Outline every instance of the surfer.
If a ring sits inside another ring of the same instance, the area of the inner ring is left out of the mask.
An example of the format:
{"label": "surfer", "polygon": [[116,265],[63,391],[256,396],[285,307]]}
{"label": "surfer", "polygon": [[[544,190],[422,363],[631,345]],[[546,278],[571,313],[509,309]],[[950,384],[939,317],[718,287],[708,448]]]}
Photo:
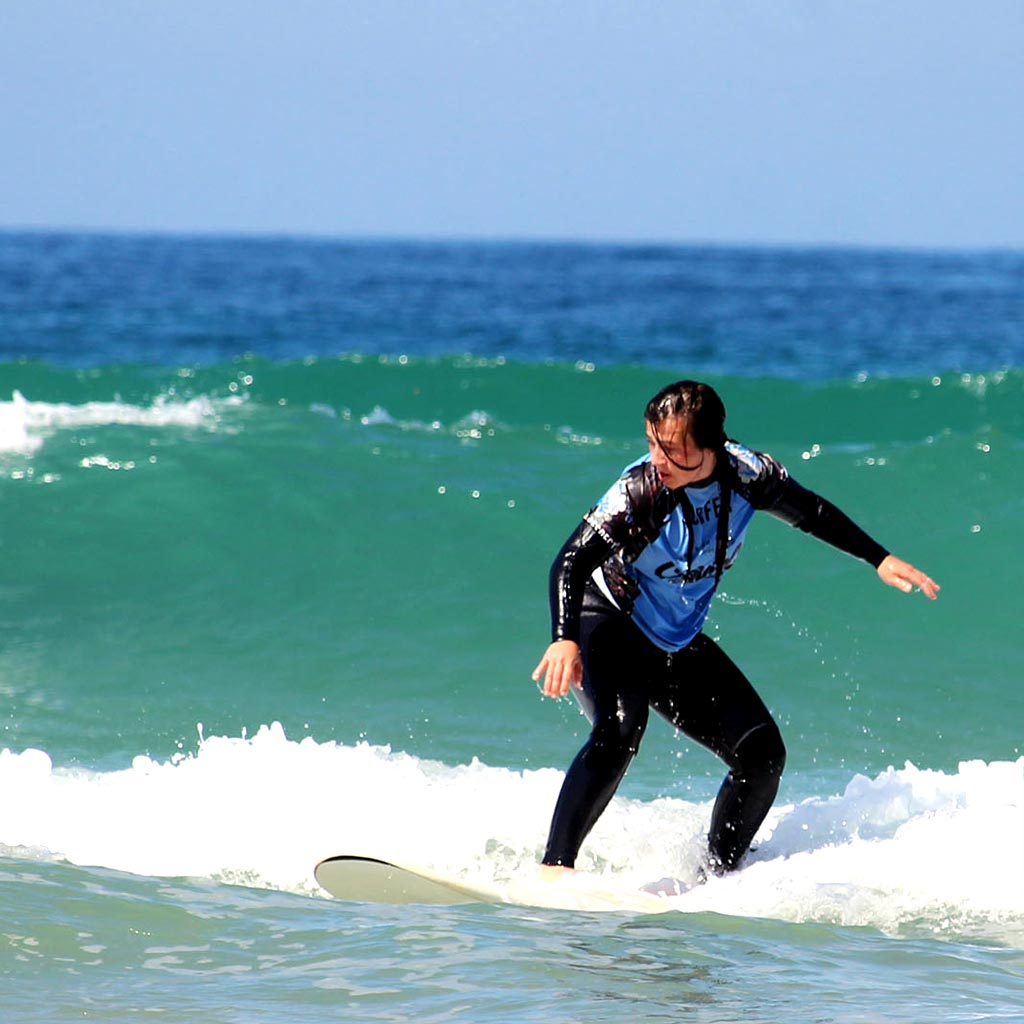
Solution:
{"label": "surfer", "polygon": [[785,761],[785,749],[778,727],[748,679],[719,646],[701,631],[722,574],[733,564],[755,511],[762,510],[870,564],[886,584],[935,599],[939,587],[929,576],[888,552],[830,502],[799,485],[778,461],[726,437],[724,404],[711,386],[686,379],[666,386],[648,403],[644,416],[649,453],[630,465],[573,532],[553,561],[549,584],[553,639],[533,674],[545,696],[559,698],[573,691],[592,725],[590,736],[569,768],[555,807],[543,863],[546,875],[573,868],[581,844],[609,802],[638,749],[652,707],[680,732],[714,752],[729,768],[710,817],[706,871],[719,874],[736,868],[774,802]]}

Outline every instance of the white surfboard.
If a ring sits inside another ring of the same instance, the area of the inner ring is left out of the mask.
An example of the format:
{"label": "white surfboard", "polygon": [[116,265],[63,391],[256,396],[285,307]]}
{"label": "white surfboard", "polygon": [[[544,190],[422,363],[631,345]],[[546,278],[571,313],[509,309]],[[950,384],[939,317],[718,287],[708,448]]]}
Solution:
{"label": "white surfboard", "polygon": [[600,878],[582,873],[570,873],[551,881],[536,876],[516,879],[502,885],[477,883],[424,868],[397,864],[377,858],[354,855],[339,855],[320,861],[313,872],[318,884],[331,895],[339,899],[358,902],[407,904],[452,905],[475,903],[503,903],[554,909],[568,909],[594,912],[663,913],[672,908],[666,897],[654,893],[616,885]]}
{"label": "white surfboard", "polygon": [[324,859],[315,866],[314,875],[319,885],[334,897],[349,901],[406,904],[452,905],[479,902],[504,902],[500,891],[467,884],[462,880],[425,869],[398,865],[381,859],[354,855],[340,855]]}

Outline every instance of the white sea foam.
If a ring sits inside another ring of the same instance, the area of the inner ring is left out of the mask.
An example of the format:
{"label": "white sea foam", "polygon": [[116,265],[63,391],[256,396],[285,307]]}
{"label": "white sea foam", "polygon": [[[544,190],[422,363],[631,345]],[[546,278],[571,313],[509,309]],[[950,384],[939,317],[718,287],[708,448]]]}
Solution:
{"label": "white sea foam", "polygon": [[10,401],[0,401],[0,452],[32,454],[42,447],[46,440],[60,430],[115,425],[128,425],[158,428],[170,426],[215,429],[227,409],[241,405],[245,399],[239,396],[218,399],[202,396],[182,400],[169,395],[160,395],[149,405],[143,406],[117,401],[76,404],[29,401],[18,391],[14,391]]}
{"label": "white sea foam", "polygon": [[[188,876],[316,894],[312,868],[318,859],[338,853],[358,853],[421,864],[493,885],[533,878],[562,773],[553,769],[519,772],[475,762],[453,767],[382,747],[290,740],[276,723],[249,738],[212,737],[201,740],[195,752],[163,761],[140,755],[125,769],[103,772],[53,766],[45,751],[0,752],[0,848],[153,876]],[[870,926],[897,933],[905,927],[955,935],[983,934],[1024,946],[1024,757],[1015,762],[964,762],[954,775],[905,765],[870,779],[855,775],[841,795],[774,808],[743,871],[667,899],[671,909]],[[711,805],[666,798],[648,802],[616,798],[584,846],[578,866],[627,891],[664,876],[692,883],[699,864]]]}
{"label": "white sea foam", "polygon": [[[358,416],[358,422],[365,427],[390,427],[404,432],[433,434],[446,433],[465,440],[478,440],[508,430],[505,426],[496,421],[492,415],[483,410],[473,410],[448,426],[437,419],[429,422],[412,419],[397,419],[383,406],[377,405],[369,412]],[[310,411],[336,419],[339,414],[332,407],[317,403],[310,406]],[[346,409],[340,414],[344,420],[351,421],[353,417],[352,410]]]}

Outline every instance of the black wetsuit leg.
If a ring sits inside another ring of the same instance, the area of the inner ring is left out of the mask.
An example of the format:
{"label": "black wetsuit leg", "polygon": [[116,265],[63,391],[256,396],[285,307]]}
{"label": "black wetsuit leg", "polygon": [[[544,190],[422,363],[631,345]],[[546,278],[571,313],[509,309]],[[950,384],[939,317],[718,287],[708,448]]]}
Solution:
{"label": "black wetsuit leg", "polygon": [[717,645],[701,633],[685,650],[669,655],[652,644],[625,615],[589,595],[581,619],[581,646],[584,664],[583,692],[578,697],[592,724],[592,734],[569,768],[555,808],[543,863],[573,867],[580,846],[608,804],[638,748],[652,706],[676,728],[723,759],[730,769],[717,797],[709,833],[709,849],[714,871],[735,868],[774,801],[786,754],[777,726],[749,681]]}
{"label": "black wetsuit leg", "polygon": [[645,682],[644,647],[655,650],[628,617],[609,605],[610,612],[585,607],[581,619],[581,648],[584,665],[583,689],[575,694],[593,728],[589,738],[569,767],[554,811],[543,864],[572,867],[582,843],[610,801],[639,746],[649,718],[649,698]]}
{"label": "black wetsuit leg", "polygon": [[779,729],[753,686],[722,649],[702,633],[685,649],[670,656],[670,670],[651,694],[651,705],[676,728],[720,757],[730,767],[713,809],[709,833],[709,849],[712,870],[719,871],[735,869],[774,802],[787,755]]}

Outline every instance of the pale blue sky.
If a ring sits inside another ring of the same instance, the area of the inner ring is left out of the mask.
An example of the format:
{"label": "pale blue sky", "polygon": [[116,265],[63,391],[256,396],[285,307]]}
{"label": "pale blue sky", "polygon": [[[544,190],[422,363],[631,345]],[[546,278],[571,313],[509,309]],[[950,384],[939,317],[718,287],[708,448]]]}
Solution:
{"label": "pale blue sky", "polygon": [[339,236],[480,237],[1024,247],[1024,0],[350,0],[0,0],[0,226],[294,233]]}

